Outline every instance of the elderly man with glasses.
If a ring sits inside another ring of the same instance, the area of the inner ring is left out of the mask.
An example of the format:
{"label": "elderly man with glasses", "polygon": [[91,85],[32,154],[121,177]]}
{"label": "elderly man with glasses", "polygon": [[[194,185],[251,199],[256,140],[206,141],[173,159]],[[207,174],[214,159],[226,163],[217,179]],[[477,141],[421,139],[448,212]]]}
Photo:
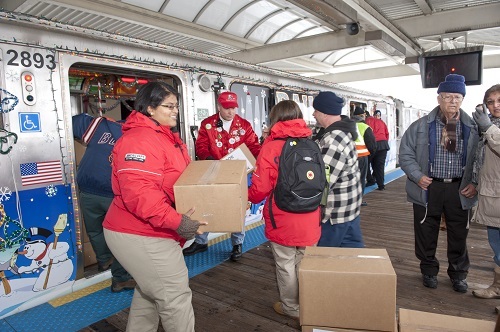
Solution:
{"label": "elderly man with glasses", "polygon": [[439,84],[437,101],[439,105],[430,113],[412,123],[402,138],[399,154],[400,165],[407,176],[406,188],[408,201],[413,203],[415,244],[415,255],[419,259],[424,287],[437,288],[439,264],[435,254],[438,240],[441,214],[444,213],[447,225],[447,249],[448,267],[447,272],[454,290],[464,294],[468,288],[466,279],[469,267],[469,261],[466,242],[470,217],[470,210],[477,200],[477,193],[472,181],[472,171],[475,152],[478,142],[478,129],[471,117],[460,108],[466,92],[465,79],[462,75],[450,74]]}

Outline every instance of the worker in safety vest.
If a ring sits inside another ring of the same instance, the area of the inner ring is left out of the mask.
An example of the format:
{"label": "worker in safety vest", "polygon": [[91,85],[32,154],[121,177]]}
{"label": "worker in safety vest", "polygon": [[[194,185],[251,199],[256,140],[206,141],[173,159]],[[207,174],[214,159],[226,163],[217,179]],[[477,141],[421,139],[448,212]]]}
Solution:
{"label": "worker in safety vest", "polygon": [[[365,123],[365,114],[364,110],[360,106],[356,106],[352,117],[355,122],[356,120],[358,135],[358,137],[355,141],[356,148],[358,156],[358,161],[360,169],[361,175],[361,181],[363,193],[365,188],[366,182],[366,178],[369,166],[368,157],[370,154],[374,154],[376,151],[376,142],[374,134],[370,126]],[[363,201],[361,206],[366,206],[367,202]]]}

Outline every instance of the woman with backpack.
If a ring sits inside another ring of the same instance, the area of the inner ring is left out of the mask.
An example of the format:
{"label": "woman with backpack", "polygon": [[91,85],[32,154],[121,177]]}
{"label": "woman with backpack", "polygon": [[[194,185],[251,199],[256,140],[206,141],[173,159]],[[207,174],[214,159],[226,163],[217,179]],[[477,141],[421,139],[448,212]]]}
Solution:
{"label": "woman with backpack", "polygon": [[[290,100],[284,100],[275,105],[271,110],[269,118],[270,119],[269,134],[265,140],[256,162],[256,166],[252,179],[252,184],[248,192],[249,200],[253,203],[258,203],[267,197],[263,212],[265,223],[265,237],[270,241],[275,261],[277,282],[280,296],[280,301],[273,304],[274,310],[279,314],[299,319],[299,302],[298,267],[303,256],[306,246],[315,246],[321,236],[320,217],[320,207],[310,212],[301,213],[285,211],[279,208],[271,196],[278,181],[280,157],[284,145],[289,137],[298,138],[307,138],[311,136],[312,132],[305,123],[302,113],[298,104]],[[317,174],[310,173],[309,176],[325,176]]]}

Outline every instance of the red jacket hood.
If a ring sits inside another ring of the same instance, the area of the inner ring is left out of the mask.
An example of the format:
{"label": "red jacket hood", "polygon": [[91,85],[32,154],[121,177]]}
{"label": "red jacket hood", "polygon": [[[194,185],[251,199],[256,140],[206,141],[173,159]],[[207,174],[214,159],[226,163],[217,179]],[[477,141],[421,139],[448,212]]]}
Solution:
{"label": "red jacket hood", "polygon": [[290,137],[308,137],[312,135],[312,130],[308,127],[303,119],[293,119],[295,120],[280,121],[273,125],[270,131],[270,133],[266,140],[270,140],[279,139]]}

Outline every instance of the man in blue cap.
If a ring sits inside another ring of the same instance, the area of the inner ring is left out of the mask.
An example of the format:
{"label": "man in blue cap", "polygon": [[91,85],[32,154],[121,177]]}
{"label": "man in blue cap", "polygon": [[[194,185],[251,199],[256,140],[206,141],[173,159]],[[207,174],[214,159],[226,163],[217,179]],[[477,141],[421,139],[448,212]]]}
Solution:
{"label": "man in blue cap", "polygon": [[360,209],[362,201],[362,188],[360,178],[360,172],[355,142],[358,136],[356,123],[341,113],[344,105],[344,99],[329,91],[319,92],[313,101],[314,115],[317,125],[325,129],[315,137],[322,152],[324,163],[330,167],[329,188],[327,201],[323,211],[321,236],[317,246],[332,247],[343,247],[360,248],[364,247],[360,224]]}
{"label": "man in blue cap", "polygon": [[466,92],[465,80],[463,76],[451,73],[439,84],[437,101],[439,105],[428,114],[412,123],[402,138],[399,153],[400,164],[407,177],[406,191],[408,201],[413,203],[415,244],[415,255],[419,258],[424,287],[437,288],[438,282],[439,262],[435,256],[438,239],[441,214],[445,214],[447,229],[447,250],[448,266],[447,273],[456,292],[465,293],[468,288],[466,277],[470,266],[466,243],[470,210],[477,202],[477,193],[472,181],[472,171],[475,152],[478,142],[478,129],[471,117],[460,108]]}

